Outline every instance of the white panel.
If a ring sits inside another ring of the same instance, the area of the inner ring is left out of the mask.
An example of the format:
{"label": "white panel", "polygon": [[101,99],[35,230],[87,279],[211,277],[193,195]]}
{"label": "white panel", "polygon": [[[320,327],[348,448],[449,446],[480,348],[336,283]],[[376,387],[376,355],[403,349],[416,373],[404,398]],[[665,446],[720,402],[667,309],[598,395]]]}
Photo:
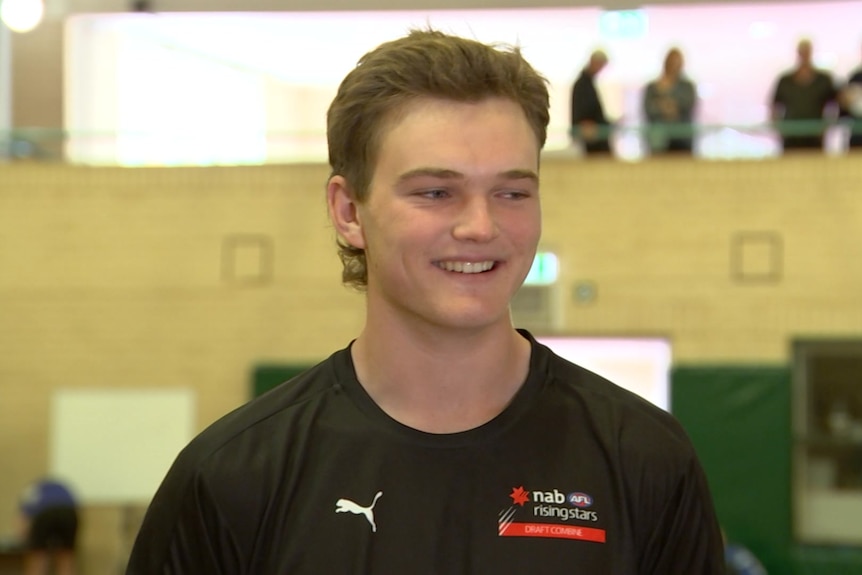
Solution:
{"label": "white panel", "polygon": [[799,518],[797,523],[800,536],[807,542],[822,542],[832,544],[844,543],[858,545],[862,538],[862,490],[853,490],[840,491],[829,489],[811,489],[806,492],[804,497],[797,499]]}
{"label": "white panel", "polygon": [[671,350],[669,342],[661,339],[554,337],[537,337],[537,340],[546,345],[563,358],[602,376],[616,384],[637,394],[665,410],[670,412],[670,382]]}
{"label": "white panel", "polygon": [[67,480],[85,503],[109,503],[120,504],[145,503],[150,500],[179,451],[191,440],[194,432],[195,398],[192,390],[183,388],[167,389],[67,389],[56,392],[52,400],[51,445],[51,475]]}

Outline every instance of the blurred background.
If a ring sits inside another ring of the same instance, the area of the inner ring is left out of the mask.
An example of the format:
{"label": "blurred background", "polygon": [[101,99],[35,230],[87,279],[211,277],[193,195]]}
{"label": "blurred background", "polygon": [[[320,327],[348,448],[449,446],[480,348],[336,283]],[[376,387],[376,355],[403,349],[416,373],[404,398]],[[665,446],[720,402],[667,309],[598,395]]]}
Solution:
{"label": "blurred background", "polygon": [[[826,120],[823,149],[784,153],[769,107],[778,76],[794,67],[798,40],[811,39],[815,64],[842,86],[862,62],[862,2],[570,2],[511,0],[295,0],[288,11],[274,1],[195,1],[44,0],[8,19],[24,0],[2,0],[0,35],[0,573],[20,572],[15,526],[19,497],[31,479],[50,474],[67,480],[83,502],[78,565],[83,574],[121,573],[143,511],[175,454],[194,434],[228,411],[345,346],[362,326],[363,297],[341,286],[333,232],[326,218],[323,192],[326,179],[325,112],[341,78],[365,51],[414,27],[427,25],[486,41],[516,42],[551,84],[553,118],[542,169],[544,232],[534,272],[513,303],[513,318],[570,358],[621,377],[648,369],[651,386],[642,393],[679,417],[699,450],[727,536],[753,550],[771,574],[862,573],[862,172],[862,152],[847,146],[854,124],[836,115]],[[691,155],[652,154],[645,144],[642,91],[659,74],[668,48],[679,47],[698,96]],[[616,121],[612,156],[586,157],[570,133],[569,100],[573,82],[597,47],[610,57],[596,84],[609,116]]]}

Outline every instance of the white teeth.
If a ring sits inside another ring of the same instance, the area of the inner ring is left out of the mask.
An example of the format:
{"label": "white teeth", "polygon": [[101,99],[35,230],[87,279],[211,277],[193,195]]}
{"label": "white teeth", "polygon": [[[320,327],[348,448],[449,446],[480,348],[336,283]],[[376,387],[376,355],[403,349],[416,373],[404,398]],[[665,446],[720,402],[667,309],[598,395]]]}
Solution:
{"label": "white teeth", "polygon": [[494,261],[472,262],[447,261],[443,262],[437,262],[437,266],[447,271],[469,274],[485,272],[491,269],[494,265]]}

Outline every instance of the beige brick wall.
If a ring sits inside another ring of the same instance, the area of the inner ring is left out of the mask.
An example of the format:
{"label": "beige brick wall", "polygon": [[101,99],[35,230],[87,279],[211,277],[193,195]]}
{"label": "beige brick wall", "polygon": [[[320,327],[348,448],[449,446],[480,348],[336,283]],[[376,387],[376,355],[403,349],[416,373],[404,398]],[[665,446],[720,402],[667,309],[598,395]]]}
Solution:
{"label": "beige brick wall", "polygon": [[[142,169],[93,168],[21,163],[0,167],[0,535],[11,530],[16,495],[29,479],[48,470],[51,396],[58,388],[191,386],[198,397],[197,429],[248,398],[250,369],[257,362],[318,360],[346,343],[362,325],[362,297],[339,285],[339,267],[322,197],[327,167],[311,165],[234,168]],[[563,332],[575,334],[657,334],[672,338],[675,362],[785,362],[788,338],[798,335],[862,335],[862,157],[800,157],[766,161],[708,162],[657,158],[644,163],[547,159],[543,165],[544,246],[558,252],[562,271],[560,289]],[[123,560],[122,512],[105,506],[87,508],[83,538],[85,573],[107,573]],[[595,286],[597,299],[584,303],[573,297],[575,286],[586,281]]]}

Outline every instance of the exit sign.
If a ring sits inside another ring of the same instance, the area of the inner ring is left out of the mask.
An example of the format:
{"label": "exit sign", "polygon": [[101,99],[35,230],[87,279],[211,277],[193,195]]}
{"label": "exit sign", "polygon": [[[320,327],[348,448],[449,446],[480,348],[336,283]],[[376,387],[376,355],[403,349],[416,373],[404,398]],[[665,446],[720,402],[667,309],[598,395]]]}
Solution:
{"label": "exit sign", "polygon": [[618,11],[608,11],[603,13],[600,17],[599,24],[601,35],[607,39],[635,39],[645,37],[648,31],[648,19],[646,13],[642,10],[620,10]]}
{"label": "exit sign", "polygon": [[549,285],[555,283],[558,277],[559,271],[559,264],[557,256],[550,252],[537,252],[530,270],[524,282],[525,285]]}

